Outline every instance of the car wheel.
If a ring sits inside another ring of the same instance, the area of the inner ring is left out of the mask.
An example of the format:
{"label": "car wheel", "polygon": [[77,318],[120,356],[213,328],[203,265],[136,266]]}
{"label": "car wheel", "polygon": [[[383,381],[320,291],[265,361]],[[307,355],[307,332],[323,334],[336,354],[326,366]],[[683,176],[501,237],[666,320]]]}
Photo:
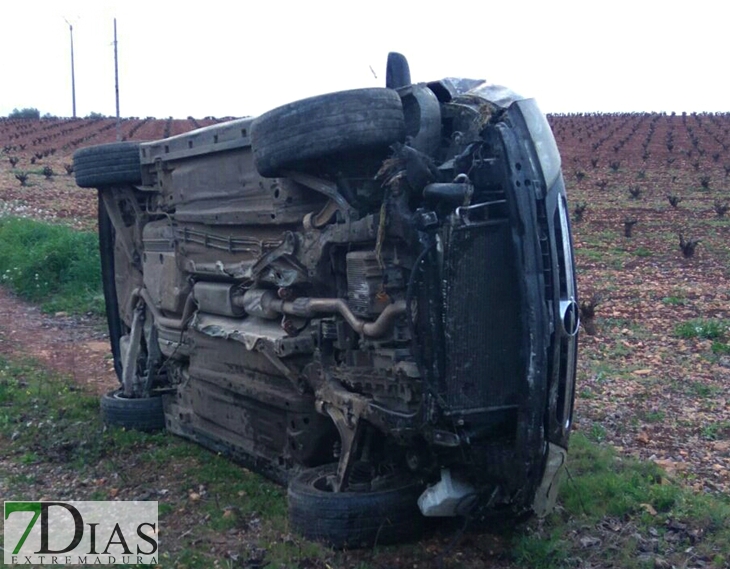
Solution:
{"label": "car wheel", "polygon": [[75,178],[78,186],[88,188],[99,188],[116,185],[128,185],[141,184],[141,171],[139,149],[139,143],[133,142],[121,142],[109,144],[98,145],[80,149],[74,153],[73,160]]}
{"label": "car wheel", "polygon": [[100,401],[102,421],[105,425],[125,428],[131,430],[150,431],[165,429],[165,418],[161,395],[147,398],[128,398],[124,396],[122,390],[118,389],[103,395]]}
{"label": "car wheel", "polygon": [[394,142],[402,142],[405,137],[405,125],[401,101],[397,91],[381,88],[370,88],[331,93],[302,100],[269,111],[253,121],[251,128],[251,138],[255,166],[263,177],[276,177],[286,170],[306,170],[308,164],[330,158],[370,152],[384,151]]}
{"label": "car wheel", "polygon": [[423,529],[423,518],[417,506],[417,500],[424,487],[408,479],[393,480],[386,488],[367,492],[333,492],[328,482],[337,472],[337,464],[328,464],[303,471],[290,480],[288,488],[289,517],[293,530],[309,539],[324,542],[334,547],[341,548],[369,547],[375,544],[401,542],[418,537]]}

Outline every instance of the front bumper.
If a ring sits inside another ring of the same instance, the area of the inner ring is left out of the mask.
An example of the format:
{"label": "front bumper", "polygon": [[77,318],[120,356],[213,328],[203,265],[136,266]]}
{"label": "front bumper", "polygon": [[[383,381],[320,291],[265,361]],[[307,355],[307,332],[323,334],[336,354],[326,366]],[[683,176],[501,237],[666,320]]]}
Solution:
{"label": "front bumper", "polygon": [[[441,318],[429,314],[420,321],[424,328],[436,321],[443,325],[443,355],[440,363],[437,339],[426,343],[436,354],[424,353],[429,383],[438,389],[433,396],[436,421],[443,440],[460,441],[449,465],[451,478],[481,489],[482,501],[492,500],[495,487],[500,500],[518,510],[531,509],[544,514],[551,508],[565,460],[572,414],[577,346],[578,316],[572,247],[563,180],[559,170],[559,157],[550,156],[550,143],[536,144],[526,118],[525,105],[517,103],[506,109],[506,120],[496,121],[481,132],[482,144],[475,152],[469,175],[482,202],[457,209],[443,229],[440,279],[442,299]],[[551,185],[542,167],[548,168]]]}

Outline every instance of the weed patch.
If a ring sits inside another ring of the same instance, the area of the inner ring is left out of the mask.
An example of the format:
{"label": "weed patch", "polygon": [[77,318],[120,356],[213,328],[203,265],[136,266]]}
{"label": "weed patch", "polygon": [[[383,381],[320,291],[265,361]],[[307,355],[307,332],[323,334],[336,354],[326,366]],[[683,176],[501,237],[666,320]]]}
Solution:
{"label": "weed patch", "polygon": [[675,335],[681,338],[688,339],[692,338],[707,339],[720,339],[725,337],[728,329],[728,323],[722,320],[716,319],[697,319],[681,323],[675,327]]}
{"label": "weed patch", "polygon": [[717,440],[729,437],[730,435],[730,421],[720,421],[703,426],[701,430],[701,436],[708,440]]}
{"label": "weed patch", "polygon": [[527,532],[515,539],[514,547],[514,558],[519,566],[537,569],[549,569],[563,566],[563,562],[568,555],[568,543],[561,538],[558,528],[553,528],[548,535],[539,531]]}
{"label": "weed patch", "polygon": [[633,569],[656,567],[658,558],[667,560],[667,566],[681,566],[686,560],[685,553],[690,550],[695,559],[705,560],[707,566],[723,567],[725,553],[730,547],[730,501],[725,496],[716,499],[684,489],[668,480],[664,471],[654,464],[621,457],[608,448],[597,445],[584,436],[576,433],[571,440],[570,476],[561,489],[562,507],[542,522],[534,522],[528,530],[514,536],[514,555],[520,565],[553,569],[572,566],[571,562],[582,559],[585,566],[611,566]]}
{"label": "weed patch", "polygon": [[725,343],[718,341],[713,341],[711,348],[712,353],[718,355],[730,355],[730,344]]}
{"label": "weed patch", "polygon": [[648,422],[660,422],[664,421],[666,414],[662,411],[652,411],[645,414],[644,419]]}
{"label": "weed patch", "polygon": [[606,516],[623,516],[642,511],[642,504],[650,504],[658,511],[668,511],[674,504],[680,491],[679,487],[671,485],[662,485],[662,471],[652,463],[643,463],[618,457],[610,449],[591,444],[585,436],[577,435],[572,439],[570,467],[573,474],[573,483],[563,486],[563,502],[567,511],[575,515],[583,515],[594,521]]}
{"label": "weed patch", "polygon": [[100,265],[98,247],[98,237],[94,233],[77,231],[65,226],[49,224],[23,218],[3,217],[0,222],[0,283],[7,286],[24,299],[39,303],[44,310],[83,313],[90,311],[103,315],[103,297],[101,290]]}
{"label": "weed patch", "polygon": [[695,397],[703,399],[709,398],[713,398],[721,394],[722,389],[716,386],[698,381],[690,380],[684,384],[684,388],[687,393]]}

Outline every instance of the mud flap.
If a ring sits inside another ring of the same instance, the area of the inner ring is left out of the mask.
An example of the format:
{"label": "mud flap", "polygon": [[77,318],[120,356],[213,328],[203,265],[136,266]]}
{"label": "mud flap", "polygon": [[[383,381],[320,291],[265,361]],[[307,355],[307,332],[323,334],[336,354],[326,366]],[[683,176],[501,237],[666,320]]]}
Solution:
{"label": "mud flap", "polygon": [[567,451],[555,444],[549,443],[548,448],[548,452],[545,469],[541,483],[536,492],[533,504],[533,509],[536,515],[541,518],[547,516],[553,509],[555,505],[558,491],[563,475],[566,469]]}

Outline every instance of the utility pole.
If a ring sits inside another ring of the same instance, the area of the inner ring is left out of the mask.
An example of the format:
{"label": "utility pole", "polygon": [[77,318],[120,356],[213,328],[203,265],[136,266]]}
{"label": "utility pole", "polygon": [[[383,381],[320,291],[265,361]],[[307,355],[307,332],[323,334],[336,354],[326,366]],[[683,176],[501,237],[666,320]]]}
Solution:
{"label": "utility pole", "polygon": [[71,68],[72,90],[72,106],[73,118],[76,118],[76,109],[75,86],[74,59],[73,32],[73,26],[69,21],[64,18],[69,27],[70,33],[71,60]]}
{"label": "utility pole", "polygon": [[115,72],[115,81],[116,103],[116,140],[121,141],[120,122],[119,92],[118,69],[117,40],[117,35],[116,18],[114,18],[114,50]]}

